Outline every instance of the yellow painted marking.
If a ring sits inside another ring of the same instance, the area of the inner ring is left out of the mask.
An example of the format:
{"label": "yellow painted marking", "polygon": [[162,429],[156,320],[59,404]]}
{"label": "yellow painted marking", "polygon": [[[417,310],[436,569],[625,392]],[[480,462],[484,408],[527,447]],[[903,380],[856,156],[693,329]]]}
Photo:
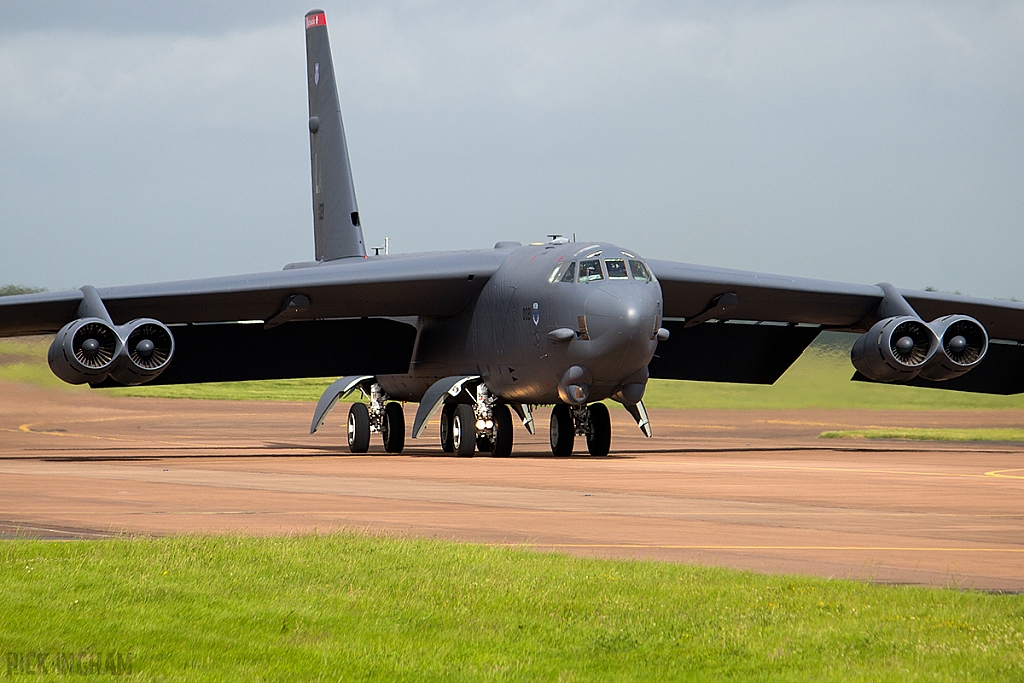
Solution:
{"label": "yellow painted marking", "polygon": [[[997,470],[986,472],[984,476],[1009,479],[1019,479],[1024,480],[1024,469],[1019,468],[1017,469],[1013,469]],[[1017,472],[1023,474],[1006,474],[1010,472]]]}
{"label": "yellow painted marking", "polygon": [[[17,431],[38,435],[54,436],[66,438],[70,437],[91,439],[105,441],[132,443],[144,442],[175,446],[184,446],[194,448],[224,448],[223,444],[209,445],[195,442],[177,441],[137,438],[123,438],[83,434],[75,432],[40,429],[36,430],[31,428],[35,425],[39,425],[44,423],[25,423],[20,425]],[[113,417],[111,418],[101,418],[90,420],[71,421],[66,424],[110,421],[121,419],[130,419],[126,417]],[[3,431],[15,431],[10,428]]]}
{"label": "yellow painted marking", "polygon": [[673,545],[651,544],[577,544],[555,543],[500,543],[488,545],[506,547],[528,546],[554,548],[607,548],[630,549],[670,549],[693,550],[814,550],[837,551],[881,551],[904,552],[976,552],[1024,554],[1024,548],[997,548],[979,547],[975,548],[955,547],[909,547],[887,546],[826,546],[804,545]]}

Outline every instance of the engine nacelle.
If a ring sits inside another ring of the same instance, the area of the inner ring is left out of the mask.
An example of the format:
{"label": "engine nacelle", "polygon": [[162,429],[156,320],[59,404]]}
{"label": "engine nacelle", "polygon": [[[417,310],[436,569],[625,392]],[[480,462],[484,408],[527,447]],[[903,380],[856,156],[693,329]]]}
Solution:
{"label": "engine nacelle", "polygon": [[64,326],[57,334],[48,351],[48,362],[55,376],[71,384],[98,384],[109,378],[126,385],[138,385],[154,379],[169,365],[174,353],[174,341],[170,330],[161,322],[151,319],[139,319],[120,326],[113,326],[103,319],[91,317],[78,319]]}
{"label": "engine nacelle", "polygon": [[118,328],[123,342],[121,354],[110,373],[110,377],[120,383],[127,385],[138,385],[152,380],[164,371],[170,363],[174,352],[174,339],[169,329],[162,323],[156,320],[143,318],[132,321]]}
{"label": "engine nacelle", "polygon": [[885,382],[908,380],[919,374],[929,363],[939,348],[939,338],[930,326],[914,316],[897,316],[879,321],[866,333],[857,339],[851,351],[852,363],[861,374],[874,381]]}
{"label": "engine nacelle", "polygon": [[920,376],[929,380],[940,381],[951,379],[970,370],[984,359],[988,346],[988,335],[983,326],[974,318],[962,315],[948,315],[932,321],[929,325],[939,341],[939,346],[933,357],[921,371]]}
{"label": "engine nacelle", "polygon": [[99,318],[82,318],[67,324],[58,332],[48,351],[48,364],[55,375],[66,382],[73,384],[98,383],[103,381],[117,364],[123,348],[123,343],[117,331],[105,321]]}

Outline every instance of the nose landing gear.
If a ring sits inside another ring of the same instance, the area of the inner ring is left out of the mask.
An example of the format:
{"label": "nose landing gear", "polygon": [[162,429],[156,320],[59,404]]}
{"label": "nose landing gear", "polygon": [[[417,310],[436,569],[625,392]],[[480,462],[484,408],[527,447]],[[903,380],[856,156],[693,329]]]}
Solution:
{"label": "nose landing gear", "polygon": [[608,455],[611,443],[611,423],[607,407],[601,403],[596,403],[575,408],[565,404],[558,404],[552,410],[550,426],[550,443],[554,457],[568,457],[572,452],[576,435],[585,436],[590,456],[601,457]]}

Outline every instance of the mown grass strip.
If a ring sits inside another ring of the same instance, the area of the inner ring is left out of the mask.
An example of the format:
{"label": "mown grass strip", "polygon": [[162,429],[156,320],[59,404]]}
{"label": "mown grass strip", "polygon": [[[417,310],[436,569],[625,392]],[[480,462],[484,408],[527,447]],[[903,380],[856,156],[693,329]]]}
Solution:
{"label": "mown grass strip", "polygon": [[15,656],[27,652],[100,654],[127,657],[138,680],[266,680],[505,681],[572,680],[871,681],[1020,680],[1024,672],[1024,597],[745,573],[651,562],[601,561],[518,549],[341,534],[293,537],[184,537],[76,542],[7,541],[0,544],[0,652]]}
{"label": "mown grass strip", "polygon": [[870,429],[825,431],[820,434],[820,438],[884,439],[961,442],[1024,442],[1024,429],[1014,428],[980,428],[974,429],[930,428],[878,428]]}

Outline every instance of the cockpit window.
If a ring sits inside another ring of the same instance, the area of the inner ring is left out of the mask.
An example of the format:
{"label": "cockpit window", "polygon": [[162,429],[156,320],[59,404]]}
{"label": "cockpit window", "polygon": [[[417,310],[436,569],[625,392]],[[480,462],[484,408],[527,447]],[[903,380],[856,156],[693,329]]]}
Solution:
{"label": "cockpit window", "polygon": [[601,268],[599,259],[593,259],[591,260],[585,260],[580,262],[579,273],[579,282],[586,282],[599,280],[603,280],[603,274]]}
{"label": "cockpit window", "polygon": [[576,262],[572,262],[568,264],[568,267],[562,276],[560,281],[569,283],[573,282],[575,278]]}
{"label": "cockpit window", "polygon": [[648,282],[652,279],[646,266],[642,261],[636,260],[630,260],[629,264],[632,274],[633,279]]}
{"label": "cockpit window", "polygon": [[549,278],[549,282],[553,283],[561,281],[563,275],[569,264],[565,262],[562,262],[555,266]]}
{"label": "cockpit window", "polygon": [[609,279],[628,279],[629,275],[627,271],[625,261],[621,259],[606,259],[605,263]]}

